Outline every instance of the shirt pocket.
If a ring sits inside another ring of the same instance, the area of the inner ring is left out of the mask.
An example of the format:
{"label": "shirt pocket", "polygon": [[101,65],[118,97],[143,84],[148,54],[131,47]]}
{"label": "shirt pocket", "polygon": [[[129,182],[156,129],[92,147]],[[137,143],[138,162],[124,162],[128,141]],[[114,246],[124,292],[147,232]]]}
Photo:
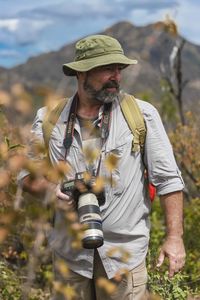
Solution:
{"label": "shirt pocket", "polygon": [[[125,161],[123,161],[127,159],[127,151],[130,156],[131,151],[132,141],[132,135],[128,135],[127,137],[123,138],[123,140],[117,142],[114,147],[107,148],[102,154],[103,158],[103,174],[106,178],[109,183],[109,185],[112,189],[112,195],[114,196],[118,196],[122,194],[124,190],[125,186],[124,170],[123,166],[125,165]],[[116,163],[113,164],[113,168],[110,172],[108,166],[106,165],[112,166],[112,156],[116,157]]]}

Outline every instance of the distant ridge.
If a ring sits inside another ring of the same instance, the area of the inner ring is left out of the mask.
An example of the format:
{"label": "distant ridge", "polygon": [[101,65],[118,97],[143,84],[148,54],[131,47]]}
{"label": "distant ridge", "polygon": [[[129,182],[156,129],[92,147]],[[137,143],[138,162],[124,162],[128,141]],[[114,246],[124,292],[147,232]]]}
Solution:
{"label": "distant ridge", "polygon": [[[150,96],[150,101],[154,103],[159,103],[161,92],[160,81],[161,79],[160,66],[164,63],[168,62],[170,54],[174,44],[174,38],[170,36],[165,32],[157,31],[153,24],[142,27],[135,26],[131,23],[126,21],[117,23],[99,34],[106,34],[117,38],[125,49],[125,53],[130,57],[135,58],[140,62],[136,66],[127,68],[124,72],[124,78],[122,84],[123,89],[136,95],[146,94]],[[62,74],[62,64],[73,60],[74,52],[74,43],[63,46],[60,50],[47,53],[30,58],[26,63],[17,66],[11,69],[0,68],[0,88],[8,88],[15,83],[21,83],[30,91],[36,92],[37,89],[43,87],[57,91],[63,95],[71,95],[75,90],[75,80],[72,78],[68,78]],[[185,80],[189,79],[189,83],[184,92],[184,100],[187,109],[193,109],[200,105],[200,47],[187,41],[184,47],[182,59],[183,63],[183,73]]]}

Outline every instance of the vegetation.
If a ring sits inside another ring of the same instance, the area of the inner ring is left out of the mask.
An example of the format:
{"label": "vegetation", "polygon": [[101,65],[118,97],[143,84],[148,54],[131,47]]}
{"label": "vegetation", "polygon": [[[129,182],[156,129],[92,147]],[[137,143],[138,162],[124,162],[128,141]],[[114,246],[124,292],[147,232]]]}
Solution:
{"label": "vegetation", "polygon": [[[34,176],[49,173],[49,165],[39,165],[31,164],[27,156],[29,150],[25,145],[29,137],[30,126],[16,127],[9,122],[5,112],[11,102],[10,95],[4,93],[1,100],[0,124],[2,129],[1,134],[0,155],[1,159],[0,168],[0,212],[1,216],[0,231],[0,253],[1,257],[0,268],[0,294],[3,300],[32,299],[49,299],[52,287],[51,255],[47,246],[44,232],[48,231],[50,227],[51,210],[53,199],[46,205],[41,206],[41,200],[22,194],[21,188],[16,186],[16,177],[19,170],[24,166],[30,170]],[[148,255],[149,287],[151,293],[156,294],[166,300],[177,299],[187,299],[189,295],[200,294],[199,282],[200,278],[200,243],[198,237],[200,233],[199,227],[200,213],[199,189],[200,183],[200,164],[198,155],[200,147],[199,121],[194,119],[191,112],[185,115],[187,125],[177,124],[175,129],[170,134],[170,138],[175,150],[177,160],[182,169],[187,189],[184,212],[185,216],[185,233],[184,237],[187,253],[187,259],[184,271],[176,275],[173,279],[169,280],[167,274],[167,264],[160,271],[155,268],[157,251],[164,237],[165,228],[163,218],[158,199],[155,200],[152,206],[152,213],[151,217],[152,225],[151,241]],[[74,246],[78,247],[80,240],[80,229],[75,222],[74,216],[71,214],[66,217],[69,224],[70,232],[74,237]],[[65,166],[60,165],[54,172],[53,180],[58,180],[66,170]],[[43,155],[44,150],[39,144],[34,150],[38,154]],[[112,169],[116,163],[112,157],[108,163],[108,168]],[[28,106],[20,113],[25,116],[30,112]],[[104,282],[103,285],[108,286],[109,291],[109,284]]]}
{"label": "vegetation", "polygon": [[[0,125],[1,129],[0,136],[0,300],[17,300],[21,299],[34,300],[49,300],[53,289],[61,290],[68,298],[73,300],[74,292],[70,289],[64,289],[53,281],[51,255],[46,240],[46,234],[51,228],[52,211],[56,204],[55,199],[49,195],[43,201],[22,193],[21,187],[16,184],[18,171],[25,166],[31,172],[32,176],[37,176],[53,174],[50,179],[55,182],[67,171],[67,166],[61,164],[51,173],[51,167],[45,160],[34,165],[29,159],[30,145],[26,146],[30,138],[30,124],[22,120],[29,120],[32,113],[32,98],[20,85],[14,85],[9,93],[0,90]],[[178,107],[174,101],[175,94],[171,93],[172,89],[172,82],[164,79],[164,92],[163,111],[163,117],[165,121],[171,124],[169,135],[175,151],[176,157],[186,183],[184,212],[185,218],[185,230],[184,239],[187,255],[186,265],[183,271],[175,275],[173,279],[168,279],[167,268],[167,262],[160,271],[155,268],[158,249],[164,239],[165,227],[163,215],[157,198],[153,203],[151,218],[152,227],[149,251],[147,259],[149,278],[149,289],[152,295],[151,299],[177,300],[192,299],[199,299],[200,291],[200,229],[199,225],[200,217],[200,200],[199,196],[200,182],[200,145],[199,120],[195,118],[192,112],[184,113],[183,108],[180,89],[182,85],[181,80],[178,81]],[[73,237],[73,247],[79,247],[82,228],[77,223],[75,215],[71,212],[66,214],[66,220],[68,224],[69,232]],[[109,293],[114,290],[114,286],[105,280],[98,283]],[[43,157],[46,150],[39,144],[30,150]],[[107,163],[110,170],[115,167],[116,161],[112,156]],[[51,106],[56,96],[46,97],[46,104]],[[60,269],[63,274],[67,274],[67,266],[61,264]],[[127,253],[122,253],[123,258],[127,260]],[[102,186],[103,182],[99,180],[98,185]],[[14,118],[17,113],[18,119]]]}

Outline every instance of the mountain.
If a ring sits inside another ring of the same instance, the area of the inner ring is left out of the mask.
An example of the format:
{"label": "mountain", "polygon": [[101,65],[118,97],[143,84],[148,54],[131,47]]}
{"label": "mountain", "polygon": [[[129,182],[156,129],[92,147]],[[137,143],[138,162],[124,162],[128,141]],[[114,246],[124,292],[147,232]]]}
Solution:
{"label": "mountain", "polygon": [[[128,22],[120,22],[100,33],[109,35],[118,39],[124,48],[126,55],[132,58],[136,58],[138,62],[137,66],[132,66],[124,70],[124,78],[121,85],[124,90],[138,96],[150,98],[149,101],[155,104],[159,107],[160,100],[162,95],[161,80],[162,79],[161,68],[166,67],[166,73],[169,73],[169,57],[175,44],[175,38],[164,31],[156,29],[154,24],[142,27],[137,27]],[[8,89],[13,83],[21,83],[31,92],[35,93],[42,88],[51,89],[63,95],[70,96],[76,89],[76,82],[74,78],[69,78],[63,75],[62,70],[62,64],[73,60],[74,54],[74,43],[63,46],[59,51],[54,51],[30,58],[27,62],[10,69],[0,68],[0,88]],[[184,106],[185,110],[198,110],[200,99],[200,46],[198,46],[186,41],[182,53],[182,67],[183,79],[188,82],[183,92]]]}

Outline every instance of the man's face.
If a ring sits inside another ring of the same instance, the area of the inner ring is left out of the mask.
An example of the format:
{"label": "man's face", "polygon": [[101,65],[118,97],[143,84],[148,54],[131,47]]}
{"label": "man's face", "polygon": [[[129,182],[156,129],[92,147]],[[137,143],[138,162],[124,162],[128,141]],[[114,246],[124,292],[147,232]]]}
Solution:
{"label": "man's face", "polygon": [[114,101],[119,93],[121,76],[121,71],[124,67],[124,65],[115,64],[111,64],[109,65],[103,66],[95,68],[87,72],[84,80],[83,87],[89,97],[99,101],[103,103],[108,103]]}

